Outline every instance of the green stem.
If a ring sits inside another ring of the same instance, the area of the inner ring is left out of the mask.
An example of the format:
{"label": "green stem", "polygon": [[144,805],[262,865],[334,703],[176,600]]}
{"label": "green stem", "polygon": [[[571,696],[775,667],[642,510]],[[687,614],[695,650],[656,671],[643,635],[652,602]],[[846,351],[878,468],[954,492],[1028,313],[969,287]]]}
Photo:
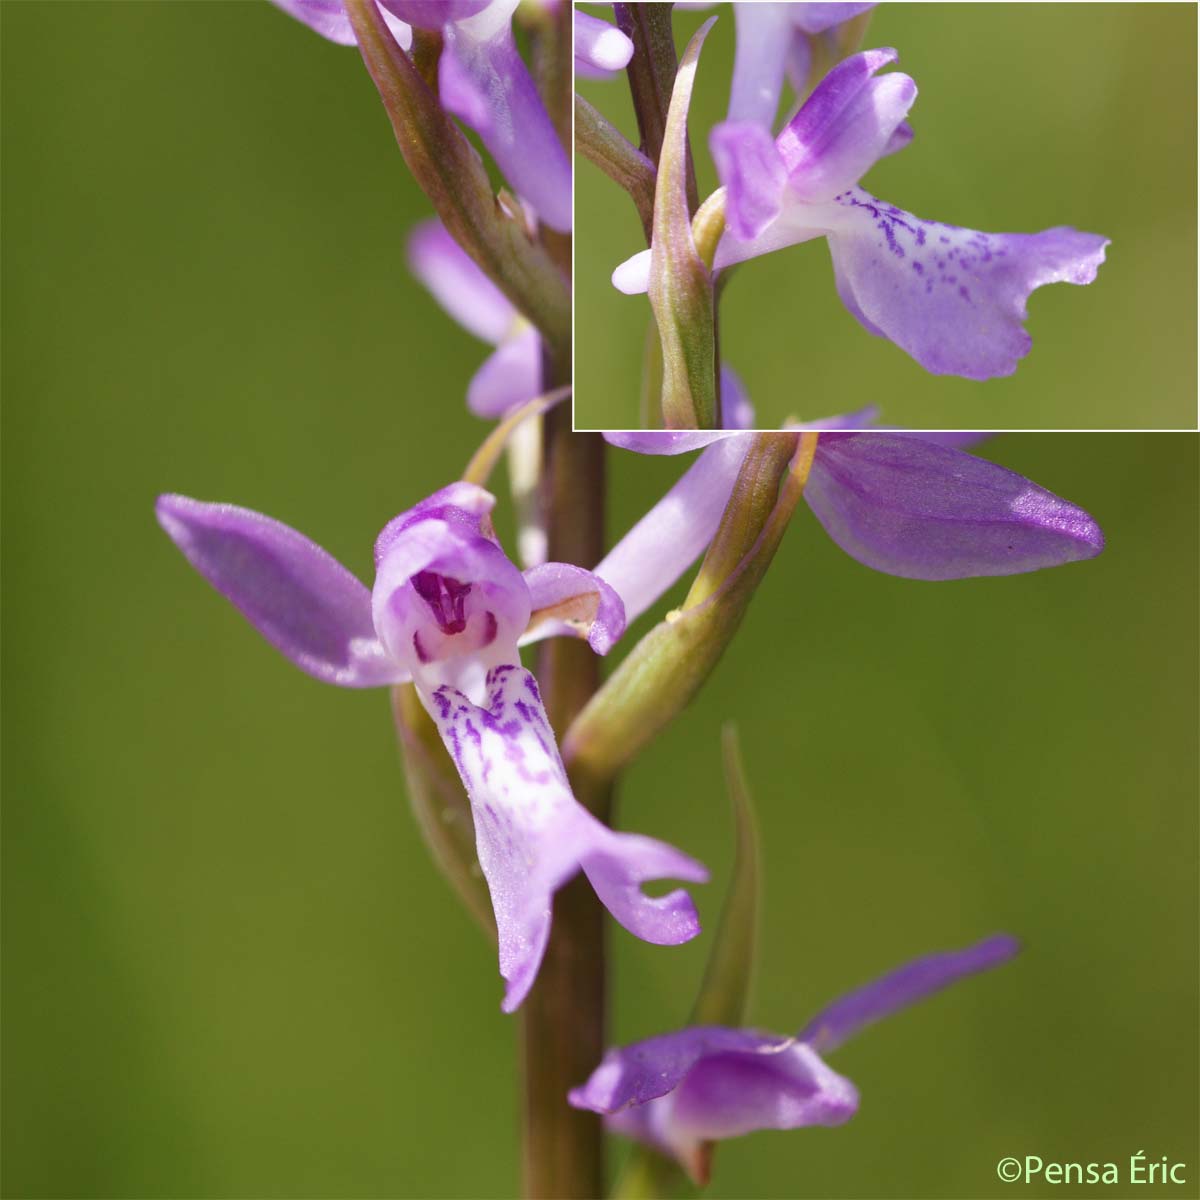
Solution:
{"label": "green stem", "polygon": [[597,109],[581,96],[575,95],[575,149],[629,194],[637,209],[648,246],[652,240],[653,214],[656,173],[655,165],[625,138]]}

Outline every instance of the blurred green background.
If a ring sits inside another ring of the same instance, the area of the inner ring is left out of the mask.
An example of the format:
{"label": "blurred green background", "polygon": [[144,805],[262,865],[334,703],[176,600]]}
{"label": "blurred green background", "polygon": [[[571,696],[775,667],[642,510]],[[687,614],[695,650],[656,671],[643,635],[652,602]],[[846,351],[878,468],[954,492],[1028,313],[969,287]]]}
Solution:
{"label": "blurred green background", "polygon": [[[518,1188],[514,1022],[502,1016],[495,958],[431,867],[408,812],[384,695],[323,688],[282,661],[189,569],[152,520],[153,495],[166,489],[258,507],[303,529],[369,580],[371,540],[387,518],[456,475],[485,427],[463,411],[464,384],[485,351],[435,310],[402,267],[402,232],[425,212],[353,51],[335,49],[263,4],[8,4],[3,15],[4,144],[4,1195],[12,1197],[506,1197]],[[843,556],[801,512],[731,652],[699,700],[627,776],[620,813],[627,826],[668,838],[712,865],[713,883],[696,891],[706,920],[715,920],[731,856],[715,739],[722,720],[737,718],[766,836],[767,910],[753,1019],[772,1030],[795,1028],[826,1000],[911,956],[1008,928],[1028,941],[1021,960],[867,1033],[831,1060],[863,1090],[862,1113],[843,1129],[757,1135],[721,1148],[712,1194],[727,1197],[1002,1196],[995,1161],[1009,1154],[1082,1161],[1168,1155],[1196,1176],[1196,440],[1189,435],[998,438],[986,451],[1094,512],[1111,541],[1098,561],[1020,578],[928,586],[877,576]],[[615,930],[615,1037],[628,1041],[678,1024],[687,1011],[708,944],[664,951]],[[682,463],[612,455],[612,529],[621,532],[678,473]]]}
{"label": "blurred green background", "polygon": [[[1093,285],[1045,287],[1029,300],[1032,351],[1011,377],[981,382],[930,375],[892,343],[865,333],[836,297],[827,247],[819,240],[754,260],[738,270],[721,303],[722,355],[742,376],[764,429],[796,414],[809,420],[872,403],[883,405],[885,421],[923,428],[1088,429],[1196,428],[1196,7],[1189,4],[884,4],[877,8],[864,45],[896,47],[921,92],[910,117],[917,136],[908,149],[879,163],[863,180],[867,190],[922,216],[989,231],[1028,231],[1065,224],[1111,237],[1107,261]],[[613,267],[645,245],[634,207],[598,169],[579,156],[576,190],[576,425],[584,429],[637,426],[641,350],[651,314],[646,299],[622,296],[608,282]],[[700,60],[690,125],[702,197],[717,185],[707,147],[707,131],[726,114],[734,41],[733,16],[723,4]],[[624,77],[609,82],[582,81],[579,90],[636,142],[636,127]],[[682,12],[674,17],[679,47],[711,12]]]}

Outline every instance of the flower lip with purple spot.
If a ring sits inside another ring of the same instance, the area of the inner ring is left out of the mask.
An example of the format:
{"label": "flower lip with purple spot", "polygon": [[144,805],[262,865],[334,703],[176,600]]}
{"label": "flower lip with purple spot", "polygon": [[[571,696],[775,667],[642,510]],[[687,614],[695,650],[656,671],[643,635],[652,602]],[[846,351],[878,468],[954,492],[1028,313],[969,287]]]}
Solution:
{"label": "flower lip with purple spot", "polygon": [[368,687],[411,681],[443,739],[471,800],[479,861],[492,893],[508,1012],[518,1006],[534,982],[549,933],[553,892],[582,869],[613,917],[636,936],[656,944],[677,945],[700,932],[695,906],[683,888],[652,898],[641,890],[644,883],[668,878],[699,883],[708,877],[703,865],[666,843],[606,827],[575,801],[533,676],[520,666],[518,642],[536,610],[548,616],[539,637],[567,631],[605,652],[622,634],[626,620],[620,595],[593,573],[571,564],[545,563],[523,575],[507,558],[490,528],[494,498],[476,485],[460,482],[441,490],[389,522],[376,541],[377,575],[370,593],[350,572],[297,531],[252,511],[164,495],[156,506],[160,523],[195,568],[242,611],[254,626],[291,661],[316,678],[341,686]]}

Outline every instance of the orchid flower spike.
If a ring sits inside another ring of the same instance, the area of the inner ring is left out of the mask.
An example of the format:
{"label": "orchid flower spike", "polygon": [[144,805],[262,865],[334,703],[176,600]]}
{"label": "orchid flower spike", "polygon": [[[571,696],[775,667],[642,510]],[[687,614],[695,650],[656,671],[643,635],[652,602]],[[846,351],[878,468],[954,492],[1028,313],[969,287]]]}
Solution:
{"label": "orchid flower spike", "polygon": [[525,319],[457,243],[435,217],[416,226],[408,236],[408,266],[446,312],[467,331],[496,347],[472,378],[467,391],[467,407],[479,417],[500,418],[513,409],[541,393],[542,342],[535,328]]}
{"label": "orchid flower spike", "polygon": [[[990,234],[919,218],[864,191],[857,182],[879,158],[904,146],[911,135],[904,120],[917,94],[913,79],[900,73],[876,74],[899,57],[894,49],[877,49],[853,55],[832,69],[776,139],[757,121],[727,121],[713,130],[709,145],[725,190],[726,230],[718,245],[713,266],[718,269],[794,244],[822,237],[828,240],[838,294],[853,316],[871,333],[892,340],[930,372],[980,380],[1012,374],[1033,343],[1024,326],[1027,298],[1034,289],[1056,281],[1084,285],[1094,281],[1109,241],[1101,236],[1059,226],[1036,234]],[[617,288],[630,294],[647,290],[650,250],[619,266],[612,279]]]}
{"label": "orchid flower spike", "polygon": [[553,893],[582,869],[613,916],[636,936],[658,944],[680,944],[700,932],[696,909],[683,889],[651,899],[640,890],[644,882],[668,878],[699,882],[708,878],[702,865],[661,841],[611,830],[575,801],[533,676],[520,665],[518,641],[564,633],[585,637],[594,650],[605,654],[625,628],[620,596],[592,573],[567,564],[547,563],[522,573],[506,558],[491,529],[492,495],[462,481],[443,489],[388,523],[375,545],[376,581],[371,591],[325,551],[286,525],[246,509],[166,494],[157,501],[158,521],[194,567],[294,664],[321,681],[355,689],[412,681],[457,767],[473,808],[478,858],[490,890],[497,924],[501,974],[507,982],[504,1011],[518,1008],[534,982],[549,936]]}
{"label": "orchid flower spike", "polygon": [[608,1127],[676,1159],[699,1185],[707,1182],[712,1143],[759,1130],[841,1125],[858,1111],[858,1091],[852,1083],[827,1066],[820,1055],[833,1050],[868,1025],[929,996],[959,980],[1007,962],[1020,948],[1014,938],[999,934],[966,949],[923,957],[833,1002],[794,1037],[718,1026],[689,1027],[609,1051],[585,1084],[569,1092],[572,1106],[604,1114]]}
{"label": "orchid flower spike", "polygon": [[[412,43],[412,27],[440,30],[445,41],[438,63],[438,92],[444,107],[476,132],[510,185],[549,227],[564,232],[571,230],[572,182],[570,162],[539,95],[535,83],[517,49],[511,20],[520,0],[376,0],[399,46],[406,51]],[[355,45],[355,34],[339,0],[272,0],[280,8],[330,40],[343,45]]]}
{"label": "orchid flower spike", "polygon": [[[820,432],[803,497],[834,543],[860,563],[889,575],[933,581],[1022,573],[1093,557],[1103,550],[1104,536],[1091,515],[1016,473],[961,449],[987,435],[971,433]],[[593,571],[621,595],[629,622],[647,610],[703,552],[715,534],[743,460],[756,434],[733,431],[641,431],[604,434],[608,443],[643,454],[676,455],[702,448],[700,457],[657,505],[635,525]],[[812,430],[831,423],[840,429],[873,419],[873,408],[802,427]]]}

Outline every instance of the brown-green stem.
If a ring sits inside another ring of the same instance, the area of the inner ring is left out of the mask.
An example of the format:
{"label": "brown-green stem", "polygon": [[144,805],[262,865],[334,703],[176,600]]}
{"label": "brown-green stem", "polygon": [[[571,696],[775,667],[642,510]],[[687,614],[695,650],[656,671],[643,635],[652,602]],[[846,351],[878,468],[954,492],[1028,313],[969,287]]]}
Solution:
{"label": "brown-green stem", "polygon": [[[634,43],[634,51],[626,70],[641,141],[641,149],[654,164],[658,163],[665,131],[667,114],[678,65],[672,26],[672,4],[655,2],[614,3],[617,25]],[[694,211],[698,201],[694,172],[689,149],[686,170],[689,211]]]}
{"label": "brown-green stem", "polygon": [[[579,876],[556,893],[551,937],[537,980],[521,1011],[523,1082],[523,1159],[526,1196],[549,1200],[601,1197],[604,1187],[603,1123],[596,1115],[571,1108],[566,1098],[569,1089],[586,1079],[604,1053],[606,1025],[606,964],[603,910],[585,877]],[[592,566],[603,554],[604,443],[598,434],[572,433],[570,409],[561,405],[547,414],[544,501],[551,559]],[[537,672],[550,721],[560,736],[600,684],[597,659],[585,641],[557,637],[543,644]],[[609,819],[610,790],[607,784],[589,786],[587,779],[571,777],[577,799],[603,820]]]}
{"label": "brown-green stem", "polygon": [[593,106],[577,94],[574,99],[575,115],[575,148],[628,193],[637,209],[648,246],[652,239],[654,198],[656,171],[654,163],[631,143]]}

